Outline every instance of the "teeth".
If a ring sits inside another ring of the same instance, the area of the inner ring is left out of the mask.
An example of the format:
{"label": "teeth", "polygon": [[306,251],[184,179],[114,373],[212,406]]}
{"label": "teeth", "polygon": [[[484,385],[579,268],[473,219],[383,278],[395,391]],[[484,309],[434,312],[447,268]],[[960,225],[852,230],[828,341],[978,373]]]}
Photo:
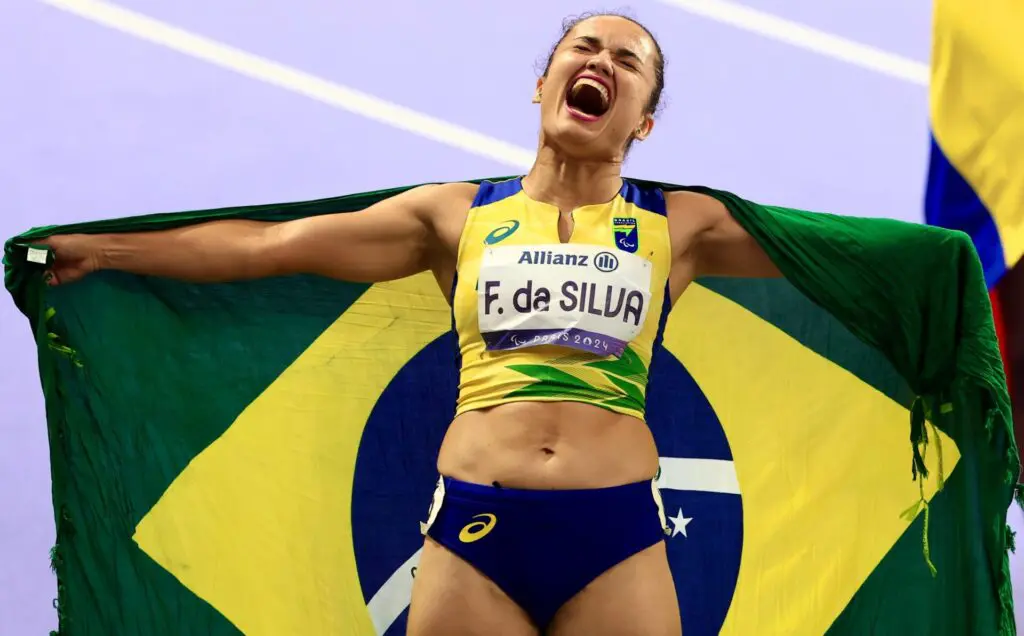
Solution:
{"label": "teeth", "polygon": [[603,84],[588,78],[582,78],[577,80],[573,87],[573,94],[575,95],[583,85],[587,85],[596,88],[600,93],[604,105],[607,106],[611,97],[607,89]]}

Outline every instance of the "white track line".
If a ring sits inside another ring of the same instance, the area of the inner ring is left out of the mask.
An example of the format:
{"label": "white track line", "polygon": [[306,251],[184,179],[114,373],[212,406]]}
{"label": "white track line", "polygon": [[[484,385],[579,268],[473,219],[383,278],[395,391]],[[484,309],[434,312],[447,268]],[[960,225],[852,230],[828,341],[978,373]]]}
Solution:
{"label": "white track line", "polygon": [[529,169],[533,164],[535,152],[421,113],[227,45],[109,3],[93,0],[39,0],[46,4],[103,25],[261,81],[311,98],[361,116],[464,151],[520,169]]}
{"label": "white track line", "polygon": [[[202,36],[119,6],[98,0],[38,0],[50,6],[249,77],[308,97],[358,115],[467,152],[523,170],[530,169],[534,160],[535,152],[419,112]],[[765,13],[723,0],[660,0],[674,7],[883,74],[919,84],[927,84],[929,71],[926,65]]]}
{"label": "white track line", "polygon": [[711,20],[728,25],[881,74],[919,85],[928,86],[931,69],[926,64],[860,43],[727,0],[659,0],[663,3]]}

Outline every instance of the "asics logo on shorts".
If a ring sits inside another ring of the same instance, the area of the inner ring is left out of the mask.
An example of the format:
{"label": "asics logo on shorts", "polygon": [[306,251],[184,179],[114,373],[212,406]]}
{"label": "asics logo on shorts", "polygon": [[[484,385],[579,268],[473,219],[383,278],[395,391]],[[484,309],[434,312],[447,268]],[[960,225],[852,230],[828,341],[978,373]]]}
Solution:
{"label": "asics logo on shorts", "polygon": [[462,528],[458,537],[461,542],[466,543],[471,543],[483,538],[496,526],[496,516],[488,513],[483,513],[472,516],[473,520],[482,519],[484,520],[473,521]]}

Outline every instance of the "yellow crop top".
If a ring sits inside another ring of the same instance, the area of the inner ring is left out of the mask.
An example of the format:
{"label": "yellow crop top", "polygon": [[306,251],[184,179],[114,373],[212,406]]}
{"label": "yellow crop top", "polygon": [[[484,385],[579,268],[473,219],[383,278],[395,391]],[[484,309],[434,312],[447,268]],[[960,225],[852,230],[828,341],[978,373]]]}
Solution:
{"label": "yellow crop top", "polygon": [[531,200],[523,190],[520,178],[480,184],[460,239],[452,299],[453,325],[458,338],[461,369],[456,414],[515,401],[579,401],[642,418],[652,352],[661,339],[670,306],[666,285],[672,261],[664,195],[660,189],[646,189],[627,180],[611,202],[580,207],[573,211],[574,228],[568,243],[561,243],[558,234],[558,211],[555,206]]}

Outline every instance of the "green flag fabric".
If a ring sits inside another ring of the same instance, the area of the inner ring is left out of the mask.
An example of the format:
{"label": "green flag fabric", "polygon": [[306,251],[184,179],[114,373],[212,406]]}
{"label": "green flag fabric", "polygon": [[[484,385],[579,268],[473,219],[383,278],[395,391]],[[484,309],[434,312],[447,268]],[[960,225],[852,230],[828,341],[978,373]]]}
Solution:
{"label": "green flag fabric", "polygon": [[[449,309],[429,274],[370,286],[305,276],[205,285],[105,271],[68,286],[46,287],[33,241],[56,233],[148,231],[223,218],[275,220],[361,210],[407,187],[306,202],[145,216],[32,230],[5,243],[5,285],[34,329],[49,430],[57,543],[51,556],[58,580],[60,632],[71,636],[123,634],[402,635],[425,515],[436,478],[435,455],[454,408],[457,374]],[[709,187],[657,186],[702,192],[720,200],[773,258],[785,280],[711,279],[697,281],[676,304],[654,362],[648,394],[648,419],[662,455],[659,481],[672,531],[666,542],[688,636],[921,634],[1014,634],[1007,552],[1014,540],[1004,521],[1019,472],[1007,391],[981,265],[967,235],[889,220],[850,218],[760,205]],[[601,510],[585,522],[599,532]]]}

